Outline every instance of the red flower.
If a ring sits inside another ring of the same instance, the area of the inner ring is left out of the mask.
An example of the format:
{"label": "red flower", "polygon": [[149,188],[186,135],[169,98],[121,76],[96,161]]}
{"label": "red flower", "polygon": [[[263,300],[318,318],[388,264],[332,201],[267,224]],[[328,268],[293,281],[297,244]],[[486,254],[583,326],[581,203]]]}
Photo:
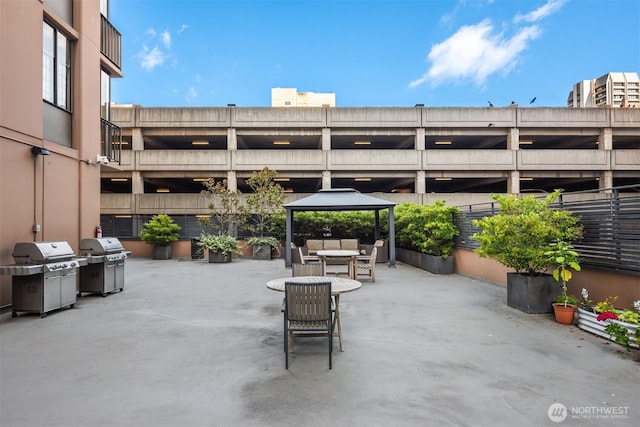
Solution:
{"label": "red flower", "polygon": [[614,313],[610,312],[604,312],[600,314],[599,314],[596,319],[599,321],[602,321],[612,319],[618,319],[618,315]]}

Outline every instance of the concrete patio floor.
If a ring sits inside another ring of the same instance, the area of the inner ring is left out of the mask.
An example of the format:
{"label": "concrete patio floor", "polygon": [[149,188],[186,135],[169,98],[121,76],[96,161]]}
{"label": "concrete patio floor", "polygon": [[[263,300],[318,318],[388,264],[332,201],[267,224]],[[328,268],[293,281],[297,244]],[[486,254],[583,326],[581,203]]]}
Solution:
{"label": "concrete patio floor", "polygon": [[[89,295],[79,298],[75,308],[53,312],[41,320],[37,315],[0,315],[0,426],[32,426],[449,426],[640,425],[640,352],[626,352],[615,344],[571,326],[556,325],[552,315],[529,315],[507,307],[505,288],[459,275],[434,275],[400,263],[396,269],[378,263],[376,283],[363,282],[362,289],[340,297],[345,351],[340,353],[335,340],[333,369],[329,371],[325,340],[298,339],[288,372],[284,366],[280,305],[283,295],[265,288],[266,280],[291,275],[281,260],[263,261],[240,259],[228,264],[209,264],[205,261],[133,259],[127,260],[125,291],[104,297]],[[558,424],[547,415],[551,405],[562,403],[570,415]]]}

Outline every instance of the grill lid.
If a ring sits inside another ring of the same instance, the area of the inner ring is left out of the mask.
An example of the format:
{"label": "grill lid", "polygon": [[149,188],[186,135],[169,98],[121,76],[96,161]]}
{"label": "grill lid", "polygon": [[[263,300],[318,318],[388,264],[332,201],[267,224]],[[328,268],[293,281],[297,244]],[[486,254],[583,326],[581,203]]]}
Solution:
{"label": "grill lid", "polygon": [[62,260],[66,260],[76,256],[68,242],[64,241],[53,241],[51,242],[24,242],[16,243],[14,247],[13,256],[16,264],[25,265],[40,264]]}
{"label": "grill lid", "polygon": [[124,251],[124,248],[119,240],[114,237],[106,237],[104,238],[87,238],[81,240],[79,248],[82,255],[102,255],[115,253]]}

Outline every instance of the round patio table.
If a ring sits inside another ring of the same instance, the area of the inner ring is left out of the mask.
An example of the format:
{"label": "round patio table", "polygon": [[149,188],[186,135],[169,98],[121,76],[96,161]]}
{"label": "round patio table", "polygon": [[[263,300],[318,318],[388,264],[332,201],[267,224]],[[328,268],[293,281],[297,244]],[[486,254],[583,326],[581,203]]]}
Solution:
{"label": "round patio table", "polygon": [[266,287],[272,290],[281,292],[285,292],[285,281],[291,281],[309,283],[313,283],[331,281],[332,294],[335,301],[335,314],[332,326],[333,336],[339,338],[340,351],[344,350],[340,319],[339,302],[341,294],[354,291],[358,289],[362,286],[361,282],[356,280],[339,277],[321,276],[298,276],[296,277],[289,277],[274,279],[267,282]]}

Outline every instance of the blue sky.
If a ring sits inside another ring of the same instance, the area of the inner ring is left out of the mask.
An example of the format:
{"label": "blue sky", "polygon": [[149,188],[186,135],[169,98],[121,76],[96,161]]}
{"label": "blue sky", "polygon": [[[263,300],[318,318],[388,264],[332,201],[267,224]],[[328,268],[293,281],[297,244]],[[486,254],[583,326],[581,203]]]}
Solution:
{"label": "blue sky", "polygon": [[272,87],[297,88],[298,92],[335,92],[337,107],[393,107],[421,105],[439,107],[483,107],[490,101],[496,106],[505,106],[514,101],[520,105],[545,106],[565,106],[569,91],[578,81],[596,78],[610,71],[638,72],[640,68],[640,1],[634,0],[274,0],[111,0],[111,21],[122,34],[124,78],[112,81],[112,101],[123,104],[135,103],[145,106],[225,106],[231,102],[239,107],[270,107]]}

